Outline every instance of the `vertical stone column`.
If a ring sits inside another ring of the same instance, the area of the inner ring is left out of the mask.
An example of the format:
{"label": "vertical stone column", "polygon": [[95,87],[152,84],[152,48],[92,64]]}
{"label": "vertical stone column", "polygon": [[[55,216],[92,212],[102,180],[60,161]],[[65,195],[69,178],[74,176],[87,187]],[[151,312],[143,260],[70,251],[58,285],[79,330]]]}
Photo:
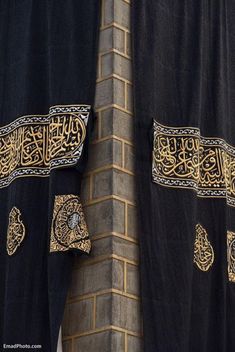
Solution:
{"label": "vertical stone column", "polygon": [[96,128],[90,150],[90,158],[84,179],[82,196],[93,247],[91,255],[87,258],[79,259],[73,273],[73,278],[66,307],[63,325],[63,340],[64,352],[142,352],[141,341],[141,326],[139,288],[139,266],[138,239],[136,235],[136,218],[133,157],[134,153],[133,142],[133,121],[130,37],[130,0],[102,0],[102,9],[96,94],[96,111],[97,115]]}

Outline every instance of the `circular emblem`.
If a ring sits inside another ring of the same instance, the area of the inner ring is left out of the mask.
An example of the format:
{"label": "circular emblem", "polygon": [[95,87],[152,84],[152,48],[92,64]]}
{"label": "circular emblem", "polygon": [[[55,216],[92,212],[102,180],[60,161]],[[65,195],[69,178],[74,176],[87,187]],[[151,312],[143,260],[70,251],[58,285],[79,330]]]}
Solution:
{"label": "circular emblem", "polygon": [[83,214],[81,203],[77,197],[69,199],[62,204],[59,208],[56,215],[54,222],[54,235],[57,241],[62,245],[67,247],[81,239],[87,237],[87,230],[85,220]]}

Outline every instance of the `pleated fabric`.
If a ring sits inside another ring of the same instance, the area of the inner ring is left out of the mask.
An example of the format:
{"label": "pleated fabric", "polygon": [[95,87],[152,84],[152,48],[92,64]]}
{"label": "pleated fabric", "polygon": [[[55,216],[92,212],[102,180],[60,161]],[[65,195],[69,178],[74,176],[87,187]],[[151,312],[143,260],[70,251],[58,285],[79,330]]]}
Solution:
{"label": "pleated fabric", "polygon": [[235,150],[235,2],[231,0],[175,0],[139,0],[133,2],[132,11],[134,98],[135,121],[136,165],[138,199],[140,248],[141,256],[141,287],[144,328],[144,344],[146,352],[232,352],[235,348],[234,324],[235,320],[235,278],[234,274],[235,214],[234,172]]}
{"label": "pleated fabric", "polygon": [[40,1],[28,0],[0,0],[0,346],[8,345],[11,351],[17,345],[40,345],[42,351],[55,352],[56,348],[74,256],[90,252],[90,240],[80,199],[81,181],[87,159],[87,151],[94,119],[92,111],[94,101],[99,23],[100,1],[92,0],[44,0]]}

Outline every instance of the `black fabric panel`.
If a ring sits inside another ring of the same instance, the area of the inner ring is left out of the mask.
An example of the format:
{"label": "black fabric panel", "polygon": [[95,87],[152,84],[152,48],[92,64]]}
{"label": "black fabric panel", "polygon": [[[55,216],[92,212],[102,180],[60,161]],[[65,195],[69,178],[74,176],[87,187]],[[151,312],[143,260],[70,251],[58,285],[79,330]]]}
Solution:
{"label": "black fabric panel", "polygon": [[[139,214],[139,227],[141,258],[141,285],[144,325],[144,343],[146,352],[232,352],[235,348],[235,336],[233,330],[235,315],[235,284],[228,281],[227,262],[227,231],[235,231],[235,209],[226,205],[226,199],[199,198],[194,190],[164,187],[152,182],[152,177],[153,119],[166,126],[184,126],[199,128],[202,136],[222,138],[231,145],[235,146],[235,125],[234,121],[235,101],[235,3],[231,0],[202,1],[180,0],[175,1],[165,0],[137,0],[132,5],[133,58],[136,159],[136,166]],[[204,272],[199,270],[193,262],[195,233],[195,225],[201,223],[207,232],[215,254],[214,262],[210,270]]]}
{"label": "black fabric panel", "polygon": [[[59,328],[61,323],[75,251],[49,253],[49,245],[54,196],[68,194],[80,195],[81,179],[87,162],[88,144],[91,136],[94,116],[90,114],[86,138],[81,158],[75,167],[52,170],[50,177],[23,177],[15,179],[8,187],[0,189],[0,347],[4,344],[42,344],[42,351],[51,352],[56,351]],[[75,1],[49,0],[0,0],[0,128],[12,122],[23,115],[48,114],[50,106],[81,104],[93,105],[94,101],[100,9],[100,0]],[[9,211],[15,206],[19,209],[26,231],[25,238],[15,253],[9,257],[6,251],[6,243]],[[75,254],[81,254],[78,250]]]}

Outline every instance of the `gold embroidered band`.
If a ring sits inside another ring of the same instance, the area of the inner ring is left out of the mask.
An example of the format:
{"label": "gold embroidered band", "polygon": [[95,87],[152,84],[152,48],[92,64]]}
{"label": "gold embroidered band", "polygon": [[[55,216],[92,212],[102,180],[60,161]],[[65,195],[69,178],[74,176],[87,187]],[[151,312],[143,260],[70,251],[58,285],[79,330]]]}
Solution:
{"label": "gold embroidered band", "polygon": [[89,235],[81,203],[79,197],[74,195],[59,195],[55,197],[55,198],[51,231],[50,246],[50,252],[65,251],[71,249],[78,249],[85,252],[89,253],[91,248],[91,244],[89,239]]}
{"label": "gold embroidered band", "polygon": [[202,137],[198,128],[182,127],[179,128],[163,126],[155,121],[154,126],[153,160],[152,169],[152,173],[153,181],[161,185],[177,188],[189,188],[194,189],[199,197],[219,197],[226,198],[228,205],[235,206],[235,148],[226,143],[224,140],[218,138]]}
{"label": "gold embroidered band", "polygon": [[91,107],[87,105],[66,105],[51,107],[48,115],[30,115],[21,117],[17,119],[10,124],[0,128],[0,188],[8,186],[15,178],[26,176],[48,176],[50,173],[50,169],[76,164],[81,155],[86,134],[86,129]]}
{"label": "gold embroidered band", "polygon": [[10,255],[14,254],[22,242],[25,236],[25,227],[21,219],[21,213],[19,209],[15,207],[13,207],[9,215],[9,221],[7,235],[7,251],[8,255]]}
{"label": "gold embroidered band", "polygon": [[214,253],[213,248],[210,243],[208,239],[208,235],[205,229],[199,224],[197,224],[196,227],[196,236],[194,246],[194,262],[200,270],[204,271],[208,271],[210,267],[211,267],[214,261]]}
{"label": "gold embroidered band", "polygon": [[234,282],[235,282],[235,233],[230,231],[228,231],[227,234],[227,251],[228,269],[228,275],[229,281]]}

